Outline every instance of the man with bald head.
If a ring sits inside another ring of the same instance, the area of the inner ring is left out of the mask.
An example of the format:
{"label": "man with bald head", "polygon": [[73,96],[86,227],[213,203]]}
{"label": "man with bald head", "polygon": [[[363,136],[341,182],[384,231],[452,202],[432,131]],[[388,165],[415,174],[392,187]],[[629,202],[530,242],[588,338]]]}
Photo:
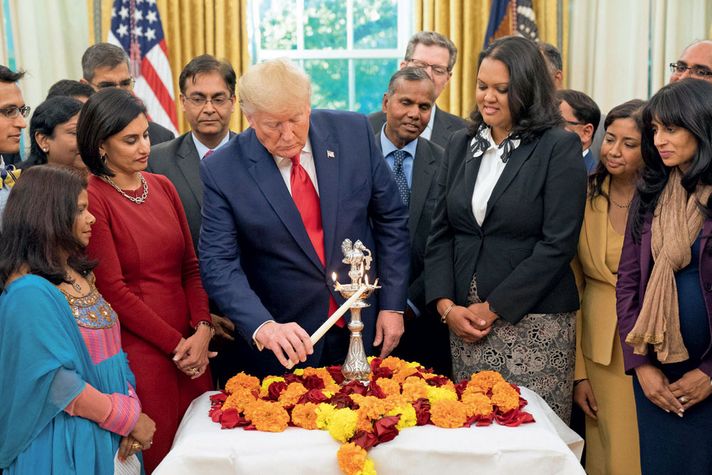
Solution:
{"label": "man with bald head", "polygon": [[683,51],[678,61],[670,64],[672,74],[670,78],[670,83],[676,82],[682,79],[689,78],[701,79],[712,83],[712,40],[698,40],[687,46]]}

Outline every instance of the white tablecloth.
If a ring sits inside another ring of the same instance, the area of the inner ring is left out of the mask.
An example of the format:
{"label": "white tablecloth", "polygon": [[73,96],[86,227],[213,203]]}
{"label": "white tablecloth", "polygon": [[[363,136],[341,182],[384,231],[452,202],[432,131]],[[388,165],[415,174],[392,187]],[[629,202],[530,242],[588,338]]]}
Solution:
{"label": "white tablecloth", "polygon": [[[426,474],[472,474],[521,475],[585,474],[579,462],[583,447],[583,440],[562,422],[536,393],[522,387],[522,395],[529,403],[525,409],[533,415],[536,422],[512,428],[496,425],[456,429],[444,429],[429,425],[404,429],[395,439],[372,448],[369,452],[379,475]],[[225,430],[208,418],[210,392],[193,401],[182,421],[170,452],[154,473],[158,475],[219,474],[340,475],[336,455],[340,444],[324,431],[311,431],[290,427],[283,433],[270,433],[244,430],[240,428]]]}

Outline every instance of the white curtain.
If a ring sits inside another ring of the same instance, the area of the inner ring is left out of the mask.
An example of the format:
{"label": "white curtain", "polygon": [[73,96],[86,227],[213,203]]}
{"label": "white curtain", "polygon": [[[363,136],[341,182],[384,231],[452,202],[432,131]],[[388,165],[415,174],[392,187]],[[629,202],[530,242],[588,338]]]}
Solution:
{"label": "white curtain", "polygon": [[633,98],[646,99],[667,82],[670,76],[668,64],[677,60],[684,47],[696,39],[708,38],[712,21],[712,2],[707,0],[570,0],[571,9],[569,63],[567,69],[568,87],[585,92],[593,98],[604,113],[614,106]]}
{"label": "white curtain", "polygon": [[60,79],[81,79],[81,56],[89,44],[89,23],[86,1],[74,0],[3,0],[9,2],[10,18],[14,43],[14,52],[8,51],[7,38],[8,31],[3,28],[3,49],[1,59],[3,65],[7,65],[8,55],[13,53],[16,61],[16,69],[21,69],[27,72],[20,85],[26,104],[34,108],[43,101],[50,86]]}

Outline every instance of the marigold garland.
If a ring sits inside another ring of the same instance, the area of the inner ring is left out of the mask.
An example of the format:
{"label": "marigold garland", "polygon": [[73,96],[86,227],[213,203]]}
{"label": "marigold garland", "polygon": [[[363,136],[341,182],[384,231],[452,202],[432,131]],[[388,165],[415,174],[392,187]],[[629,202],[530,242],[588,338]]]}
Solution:
{"label": "marigold garland", "polygon": [[292,373],[281,376],[268,376],[261,381],[254,377],[240,372],[226,383],[224,391],[211,397],[210,418],[225,428],[245,427],[262,431],[281,432],[289,425],[309,430],[327,430],[334,439],[343,443],[337,454],[340,469],[347,475],[376,475],[375,467],[367,452],[373,446],[392,440],[401,430],[418,425],[432,424],[444,428],[458,428],[497,423],[510,427],[534,421],[532,415],[521,410],[527,403],[520,396],[517,387],[505,381],[499,373],[492,371],[483,371],[456,385],[446,377],[432,373],[416,362],[409,362],[393,357],[383,359],[370,357],[371,381],[367,387],[355,382],[344,384],[339,367],[297,369]]}

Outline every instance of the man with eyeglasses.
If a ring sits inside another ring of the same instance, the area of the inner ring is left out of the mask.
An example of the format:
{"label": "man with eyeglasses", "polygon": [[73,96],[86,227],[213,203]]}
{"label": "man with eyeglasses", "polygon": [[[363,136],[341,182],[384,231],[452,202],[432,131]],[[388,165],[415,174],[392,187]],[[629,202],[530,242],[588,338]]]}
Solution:
{"label": "man with eyeglasses", "polygon": [[[457,57],[457,49],[451,40],[439,33],[428,31],[423,31],[415,34],[409,41],[404,59],[400,64],[400,69],[407,67],[414,67],[424,69],[433,81],[435,88],[435,99],[437,99],[449,82]],[[466,120],[439,109],[435,106],[432,110],[431,118],[421,136],[443,147],[447,145],[450,135],[460,129],[467,127]],[[375,133],[380,133],[386,120],[386,114],[380,111],[369,115],[369,120]]]}
{"label": "man with eyeglasses", "polygon": [[[172,140],[152,147],[147,171],[164,175],[174,184],[184,207],[195,249],[197,254],[201,220],[201,211],[203,200],[203,186],[200,176],[200,161],[229,142],[235,133],[229,130],[229,123],[235,108],[236,73],[230,64],[206,54],[192,59],[183,69],[179,77],[180,99],[185,117],[191,127],[190,131]],[[225,340],[234,340],[231,334],[235,328],[230,320],[213,314],[213,324],[217,335],[223,339],[216,341],[218,356],[210,361],[213,377],[222,384],[237,372],[234,363],[234,352]]]}
{"label": "man with eyeglasses", "polygon": [[[133,91],[134,79],[130,74],[129,63],[129,58],[121,47],[107,43],[98,43],[89,47],[84,53],[81,60],[83,77],[80,81],[89,85],[96,91],[110,87],[116,87],[130,91]],[[176,138],[172,132],[155,122],[149,121],[148,131],[152,146]]]}
{"label": "man with eyeglasses", "polygon": [[21,91],[17,83],[25,74],[21,71],[15,72],[4,66],[0,66],[0,177],[1,181],[0,196],[0,217],[4,209],[10,190],[13,176],[6,168],[4,155],[19,154],[22,131],[27,127],[26,119],[30,112],[30,107],[25,104]]}
{"label": "man with eyeglasses", "polygon": [[596,103],[587,95],[582,92],[568,89],[557,90],[557,97],[560,101],[559,108],[564,121],[564,128],[569,131],[576,133],[579,137],[581,141],[583,152],[583,159],[588,173],[590,174],[594,171],[599,158],[591,153],[591,148],[596,131],[601,118],[600,110]]}
{"label": "man with eyeglasses", "polygon": [[672,83],[688,77],[712,82],[712,40],[700,40],[694,42],[686,47],[678,61],[669,65],[672,74],[669,82]]}

